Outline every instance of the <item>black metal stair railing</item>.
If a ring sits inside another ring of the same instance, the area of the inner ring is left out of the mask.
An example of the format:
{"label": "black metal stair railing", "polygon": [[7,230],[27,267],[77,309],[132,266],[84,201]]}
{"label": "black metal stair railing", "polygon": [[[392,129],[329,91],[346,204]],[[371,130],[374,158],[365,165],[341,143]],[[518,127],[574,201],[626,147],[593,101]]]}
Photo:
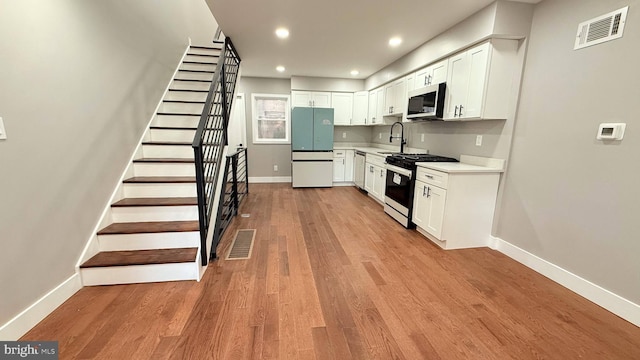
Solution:
{"label": "black metal stair railing", "polygon": [[216,255],[215,250],[232,219],[237,215],[240,204],[249,191],[247,171],[247,148],[238,148],[236,152],[229,154],[226,158],[223,182],[224,191],[221,192],[213,239],[210,258],[215,258]]}
{"label": "black metal stair railing", "polygon": [[[214,199],[222,162],[224,145],[227,145],[227,129],[241,60],[230,38],[226,37],[218,62],[194,139],[192,145],[194,152],[200,233],[202,266],[207,265],[209,258],[207,248],[207,242],[208,230],[214,210]],[[211,252],[216,252],[214,247]]]}

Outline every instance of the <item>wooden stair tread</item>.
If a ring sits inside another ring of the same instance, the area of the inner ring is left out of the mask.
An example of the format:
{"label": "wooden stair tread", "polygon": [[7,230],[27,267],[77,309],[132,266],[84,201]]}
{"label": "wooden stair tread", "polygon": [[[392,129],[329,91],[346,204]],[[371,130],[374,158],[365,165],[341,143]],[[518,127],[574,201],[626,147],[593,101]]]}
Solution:
{"label": "wooden stair tread", "polygon": [[197,178],[190,176],[138,176],[132,177],[124,180],[123,183],[195,183]]}
{"label": "wooden stair tread", "polygon": [[[199,45],[190,45],[190,48],[199,49],[206,49],[215,50],[219,50],[223,47],[204,46],[200,45]],[[224,41],[213,40],[212,43],[215,44],[224,44]]]}
{"label": "wooden stair tread", "polygon": [[136,163],[194,163],[194,159],[192,158],[141,158],[139,159],[134,159],[133,162]]}
{"label": "wooden stair tread", "polygon": [[173,263],[195,262],[197,255],[198,248],[177,248],[173,249],[159,249],[147,250],[125,251],[116,251],[100,252],[88,260],[79,267],[84,268],[141,265]]}
{"label": "wooden stair tread", "polygon": [[206,65],[217,65],[217,63],[215,62],[211,63],[213,62],[194,61],[193,61],[186,60],[181,63],[185,64],[189,64]]}
{"label": "wooden stair tread", "polygon": [[154,206],[189,206],[198,204],[196,197],[162,197],[160,198],[126,198],[122,199],[115,203],[110,206],[114,207],[131,207]]}
{"label": "wooden stair tread", "polygon": [[191,56],[195,56],[212,57],[219,57],[219,55],[207,54],[192,53],[187,53],[186,55]]}
{"label": "wooden stair tread", "polygon": [[201,73],[208,73],[212,74],[216,71],[208,70],[200,70],[182,69],[178,69],[179,72],[184,72]]}
{"label": "wooden stair tread", "polygon": [[192,142],[187,142],[167,141],[145,141],[141,143],[143,144],[141,145],[159,145],[178,146],[188,146],[192,145]]}
{"label": "wooden stair tread", "polygon": [[104,228],[96,234],[101,235],[130,234],[152,233],[175,232],[186,232],[199,231],[199,221],[159,221],[157,222],[135,222],[113,223]]}
{"label": "wooden stair tread", "polygon": [[191,79],[175,78],[172,80],[177,81],[194,82],[205,82],[210,83],[212,80],[193,79]]}
{"label": "wooden stair tread", "polygon": [[161,130],[197,130],[197,127],[178,127],[160,126],[150,126],[150,129]]}

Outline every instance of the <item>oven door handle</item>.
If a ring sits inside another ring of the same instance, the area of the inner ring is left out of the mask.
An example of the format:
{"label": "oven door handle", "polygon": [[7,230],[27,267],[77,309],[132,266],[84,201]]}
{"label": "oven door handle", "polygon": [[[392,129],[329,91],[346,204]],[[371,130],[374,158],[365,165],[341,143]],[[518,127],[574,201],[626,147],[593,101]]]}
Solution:
{"label": "oven door handle", "polygon": [[400,174],[409,178],[410,179],[414,178],[413,177],[413,171],[395,166],[394,165],[386,164],[386,169],[393,172]]}

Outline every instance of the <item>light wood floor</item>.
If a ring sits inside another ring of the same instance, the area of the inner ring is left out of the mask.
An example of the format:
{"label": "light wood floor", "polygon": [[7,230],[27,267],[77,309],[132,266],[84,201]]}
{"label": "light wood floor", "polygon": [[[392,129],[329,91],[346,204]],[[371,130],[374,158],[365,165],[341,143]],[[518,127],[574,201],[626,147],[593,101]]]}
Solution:
{"label": "light wood floor", "polygon": [[381,206],[354,188],[312,189],[291,189],[290,184],[252,185],[241,212],[250,214],[249,218],[237,218],[227,232],[219,250],[223,253],[237,229],[257,228],[256,242],[251,259],[231,261],[217,260],[209,268],[201,282],[183,282],[96,287],[84,288],[26,335],[22,340],[58,340],[62,359],[453,359],[640,359],[640,329],[501,254],[486,248],[444,252],[415,232],[404,229],[383,213]]}

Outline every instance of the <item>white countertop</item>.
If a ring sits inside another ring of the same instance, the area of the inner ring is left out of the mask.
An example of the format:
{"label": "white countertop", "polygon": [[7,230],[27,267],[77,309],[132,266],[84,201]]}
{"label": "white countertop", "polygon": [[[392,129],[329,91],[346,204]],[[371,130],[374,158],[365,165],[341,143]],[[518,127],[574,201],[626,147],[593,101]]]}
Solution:
{"label": "white countertop", "polygon": [[500,173],[504,172],[505,161],[501,159],[486,158],[464,155],[462,155],[459,163],[451,162],[419,162],[415,164],[420,167],[431,169],[448,173]]}
{"label": "white countertop", "polygon": [[468,164],[460,163],[434,162],[420,162],[416,164],[420,167],[431,169],[448,173],[500,173],[505,171],[503,169],[493,168]]}

